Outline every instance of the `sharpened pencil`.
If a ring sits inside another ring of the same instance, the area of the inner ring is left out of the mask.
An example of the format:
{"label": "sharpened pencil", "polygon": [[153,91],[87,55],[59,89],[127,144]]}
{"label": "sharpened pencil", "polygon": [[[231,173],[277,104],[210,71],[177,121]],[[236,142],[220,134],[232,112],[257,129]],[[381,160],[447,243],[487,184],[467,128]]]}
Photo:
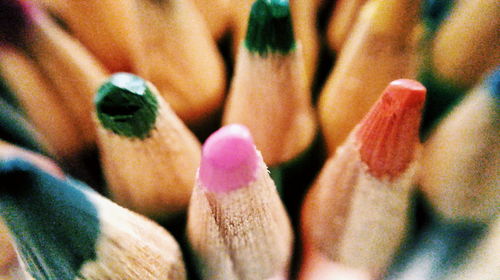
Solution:
{"label": "sharpened pencil", "polygon": [[488,221],[497,216],[500,210],[500,154],[499,113],[500,69],[499,68],[481,85],[473,89],[439,124],[426,142],[422,160],[419,181],[422,190],[434,209],[443,218],[455,221],[466,220],[471,221]]}
{"label": "sharpened pencil", "polygon": [[98,144],[105,176],[113,198],[120,204],[146,215],[157,218],[165,218],[169,216],[186,210],[195,180],[195,175],[200,159],[200,143],[161,97],[155,87],[141,78],[132,74],[124,73],[117,73],[112,76],[100,87],[95,98],[95,106],[98,131]]}
{"label": "sharpened pencil", "polygon": [[289,262],[291,255],[293,234],[287,215],[261,156],[254,146],[250,133],[243,125],[229,125],[220,129],[210,136],[203,146],[202,158],[190,204],[187,229],[190,245],[199,264],[202,279],[232,280],[269,279],[275,277],[279,279],[287,279]]}
{"label": "sharpened pencil", "polygon": [[[316,29],[316,13],[319,6],[319,1],[301,0],[292,0],[289,5],[291,10],[293,23],[295,27],[295,35],[302,44],[301,54],[304,58],[306,80],[309,87],[314,80],[314,76],[316,71],[316,64],[318,59],[319,45],[319,40]],[[243,42],[248,32],[249,22],[249,18],[251,14],[252,5],[257,2],[267,2],[273,5],[287,5],[288,0],[246,0],[242,1],[233,1],[233,52],[237,58],[241,42]]]}
{"label": "sharpened pencil", "polygon": [[334,68],[322,89],[318,104],[318,111],[321,128],[329,154],[333,154],[337,146],[342,143],[356,124],[361,120],[378,98],[387,84],[396,79],[404,78],[411,79],[416,79],[417,66],[415,61],[417,57],[417,43],[413,33],[417,26],[420,1],[408,0],[371,0],[364,6],[348,39],[341,50]]}
{"label": "sharpened pencil", "polygon": [[418,133],[426,89],[417,81],[401,79],[391,82],[384,91],[381,97],[366,116],[353,130],[345,142],[325,164],[311,189],[306,196],[302,212],[302,228],[305,250],[316,250],[333,261],[370,272],[374,276],[380,276],[390,263],[406,234],[410,196],[417,169],[417,160],[421,152],[421,148]]}
{"label": "sharpened pencil", "polygon": [[180,250],[174,239],[162,228],[152,222],[109,201],[81,183],[70,178],[62,179],[55,177],[24,160],[16,158],[0,161],[0,175],[3,185],[0,195],[0,212],[14,238],[17,248],[27,272],[33,279],[42,280],[65,279],[173,279],[185,279],[185,273]]}
{"label": "sharpened pencil", "polygon": [[239,50],[235,72],[223,115],[223,124],[236,123],[242,124],[249,128],[255,141],[257,148],[261,151],[266,164],[273,167],[290,160],[296,157],[310,146],[316,134],[316,123],[311,102],[311,95],[304,74],[304,64],[300,44],[294,38],[290,11],[287,1],[275,1],[257,0],[253,6],[249,21],[249,26],[246,38]]}

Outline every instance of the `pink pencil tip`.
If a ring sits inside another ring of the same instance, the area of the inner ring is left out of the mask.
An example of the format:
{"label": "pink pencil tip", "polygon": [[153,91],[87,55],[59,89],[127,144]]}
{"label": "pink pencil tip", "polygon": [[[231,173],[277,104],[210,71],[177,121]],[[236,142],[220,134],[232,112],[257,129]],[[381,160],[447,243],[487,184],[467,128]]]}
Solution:
{"label": "pink pencil tip", "polygon": [[199,170],[199,179],[202,185],[209,191],[223,193],[238,189],[248,185],[255,180],[259,161],[259,157],[251,136],[247,128],[241,125],[234,124],[222,127],[211,135],[206,141],[203,146],[201,164]]}

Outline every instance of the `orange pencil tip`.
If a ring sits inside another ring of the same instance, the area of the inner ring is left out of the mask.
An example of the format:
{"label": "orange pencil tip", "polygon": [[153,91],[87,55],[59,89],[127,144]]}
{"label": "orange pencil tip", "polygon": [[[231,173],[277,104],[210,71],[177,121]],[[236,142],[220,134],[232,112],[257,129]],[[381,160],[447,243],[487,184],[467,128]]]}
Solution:
{"label": "orange pencil tip", "polygon": [[361,159],[368,167],[368,171],[375,177],[380,178],[387,176],[390,180],[395,178],[402,174],[413,160],[416,146],[419,142],[419,137],[418,135],[422,113],[422,109],[425,102],[426,88],[420,83],[413,80],[402,79],[391,82],[385,90],[380,98],[361,122],[359,129],[356,135],[360,145],[360,153]]}

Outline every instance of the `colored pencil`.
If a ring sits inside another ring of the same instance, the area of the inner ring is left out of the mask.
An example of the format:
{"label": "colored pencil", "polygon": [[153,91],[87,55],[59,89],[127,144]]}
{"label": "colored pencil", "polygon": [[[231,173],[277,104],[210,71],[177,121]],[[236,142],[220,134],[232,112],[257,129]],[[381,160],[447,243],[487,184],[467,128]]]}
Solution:
{"label": "colored pencil", "polygon": [[[427,279],[447,279],[451,271],[460,266],[467,256],[469,252],[473,251],[477,244],[483,237],[487,228],[484,224],[470,223],[451,223],[438,221],[434,221],[427,227],[421,230],[415,238],[417,240],[403,252],[400,255],[383,279],[388,280],[404,280]],[[484,279],[482,278],[468,278],[471,279]]]}
{"label": "colored pencil", "polygon": [[417,167],[417,160],[421,151],[418,135],[421,113],[425,98],[425,88],[417,81],[401,79],[391,82],[379,100],[365,117],[353,130],[345,142],[325,164],[311,189],[306,196],[302,212],[302,228],[305,251],[316,250],[333,261],[367,271],[376,276],[383,272],[391,261],[406,235],[410,195]]}
{"label": "colored pencil", "polygon": [[22,47],[37,63],[54,86],[76,120],[78,125],[84,132],[81,137],[89,147],[95,144],[95,128],[91,118],[92,106],[92,97],[98,86],[106,78],[106,72],[96,59],[75,39],[70,36],[31,2],[23,0],[5,0],[0,3],[0,7],[5,11],[1,26],[3,32],[7,34],[3,42]]}
{"label": "colored pencil", "polygon": [[296,42],[294,38],[290,12],[287,1],[273,1],[257,0],[253,6],[249,21],[249,27],[244,44],[240,46],[233,79],[223,116],[223,124],[239,123],[248,127],[251,132],[257,147],[262,152],[265,163],[270,166],[276,166],[296,157],[310,146],[315,136],[316,124],[310,99],[311,95],[304,74],[304,67],[300,43]]}
{"label": "colored pencil", "polygon": [[497,34],[500,26],[500,6],[496,0],[476,0],[474,1],[457,1],[450,15],[437,31],[432,48],[432,56],[433,66],[436,72],[435,74],[441,79],[456,86],[469,88],[479,81],[481,77],[487,70],[491,70],[500,64],[500,36]]}
{"label": "colored pencil", "polygon": [[444,218],[456,221],[460,220],[489,221],[499,214],[500,196],[500,178],[498,170],[500,169],[500,137],[498,127],[500,80],[500,69],[498,68],[483,84],[478,86],[469,93],[449,114],[436,128],[425,145],[419,182],[423,191],[437,213]]}
{"label": "colored pencil", "polygon": [[302,265],[300,274],[298,278],[300,280],[369,280],[371,279],[369,274],[361,270],[357,270],[333,261],[329,259],[316,250],[309,250],[305,253],[304,260],[305,261]]}
{"label": "colored pencil", "polygon": [[[5,160],[18,157],[26,160],[37,166],[39,168],[56,177],[62,178],[66,177],[63,172],[54,162],[43,156],[27,150],[18,147],[12,144],[0,140],[0,160]],[[8,279],[19,279],[17,278],[12,278],[16,275],[12,275],[18,266],[16,253],[8,230],[0,216],[0,280],[4,276]]]}
{"label": "colored pencil", "polygon": [[164,98],[172,107],[179,117],[189,124],[194,125],[204,121],[221,107],[226,85],[225,70],[222,58],[201,14],[192,1],[181,0],[165,1],[136,0],[142,48],[136,73],[155,84]]}
{"label": "colored pencil", "polygon": [[358,16],[362,6],[368,1],[366,0],[338,0],[335,4],[335,8],[332,14],[328,24],[327,31],[327,38],[329,46],[334,50],[340,51],[350,32]]}
{"label": "colored pencil", "polygon": [[19,111],[0,97],[0,113],[0,139],[7,141],[39,153],[46,154],[47,152],[47,144],[43,137]]}
{"label": "colored pencil", "polygon": [[180,250],[174,239],[162,228],[152,222],[109,201],[82,184],[69,178],[65,179],[54,177],[24,160],[18,158],[0,161],[0,177],[4,184],[0,196],[0,212],[13,236],[26,269],[33,279],[156,279],[185,279],[185,273]]}
{"label": "colored pencil", "polygon": [[72,32],[99,60],[110,72],[127,71],[132,71],[137,60],[138,50],[140,42],[139,38],[137,17],[133,0],[89,0],[85,1],[73,0],[38,0],[45,4],[50,10],[62,18]]}
{"label": "colored pencil", "polygon": [[43,136],[47,143],[48,150],[58,158],[67,160],[73,158],[83,152],[87,146],[82,140],[82,133],[75,120],[68,112],[67,108],[59,98],[56,91],[50,81],[46,79],[41,71],[34,61],[21,51],[11,47],[5,46],[0,49],[0,74],[4,79],[19,101],[33,124]]}
{"label": "colored pencil", "polygon": [[333,70],[322,89],[318,105],[318,110],[322,132],[330,155],[334,153],[336,147],[342,143],[353,128],[363,117],[378,98],[386,85],[393,80],[401,78],[416,79],[416,40],[412,33],[416,30],[420,1],[406,0],[371,0],[364,6],[348,39],[343,46]]}
{"label": "colored pencil", "polygon": [[[318,1],[300,0],[291,0],[290,5],[292,13],[294,27],[298,40],[302,44],[305,67],[305,73],[309,86],[314,80],[314,76],[316,69],[316,64],[318,57],[319,45],[315,22],[316,22],[316,14],[319,3]],[[253,3],[258,2],[268,2],[273,5],[284,5],[289,1],[285,0],[273,0],[269,1],[255,0],[245,0],[243,1],[233,1],[233,49],[235,54],[238,54],[241,44],[244,40],[248,31],[249,19]]]}
{"label": "colored pencil", "polygon": [[418,78],[429,89],[429,98],[426,105],[422,132],[426,138],[431,130],[442,119],[452,106],[459,102],[468,90],[477,83],[484,74],[500,64],[500,38],[497,33],[500,26],[500,8],[497,1],[489,0],[473,0],[471,1],[457,1],[444,7],[450,9],[445,20],[438,25],[431,22],[427,26],[428,33],[426,37],[423,61]]}
{"label": "colored pencil", "polygon": [[154,86],[137,76],[126,73],[117,73],[112,76],[100,88],[95,98],[95,106],[98,130],[98,143],[103,169],[113,198],[120,204],[146,215],[157,218],[163,218],[186,210],[195,180],[195,174],[200,162],[200,144],[195,137],[163,100]]}
{"label": "colored pencil", "polygon": [[467,256],[461,265],[459,266],[446,277],[445,280],[466,280],[470,279],[493,280],[497,279],[500,274],[500,267],[498,263],[500,248],[500,218],[497,217],[494,222],[490,225],[489,229],[485,237],[480,242]]}
{"label": "colored pencil", "polygon": [[288,269],[291,254],[293,234],[287,215],[261,156],[254,146],[250,133],[243,125],[229,125],[220,129],[210,136],[203,146],[202,158],[189,208],[187,230],[190,244],[198,262],[203,279],[231,280],[236,279],[287,279]]}
{"label": "colored pencil", "polygon": [[231,19],[231,0],[194,0],[194,2],[202,14],[214,39],[218,40],[225,34],[229,27]]}

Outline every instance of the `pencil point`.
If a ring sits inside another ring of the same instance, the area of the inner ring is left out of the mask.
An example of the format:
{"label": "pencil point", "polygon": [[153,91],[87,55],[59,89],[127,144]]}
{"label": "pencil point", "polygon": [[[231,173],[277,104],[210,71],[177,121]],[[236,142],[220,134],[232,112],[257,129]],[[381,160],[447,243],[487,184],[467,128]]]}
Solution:
{"label": "pencil point", "polygon": [[151,91],[146,81],[139,77],[128,73],[118,73],[111,76],[108,81],[101,86],[98,91],[94,100],[98,118],[103,127],[119,135],[134,138],[147,138],[155,124],[158,111],[158,101]]}
{"label": "pencil point", "polygon": [[257,53],[262,56],[266,56],[269,52],[286,54],[295,49],[296,44],[294,37],[291,15],[288,0],[256,0],[252,6],[249,19],[247,32],[245,40],[245,46],[250,52]]}
{"label": "pencil point", "polygon": [[235,124],[225,126],[216,131],[208,138],[203,146],[201,164],[199,170],[199,178],[203,186],[210,191],[223,193],[238,189],[248,185],[255,179],[259,162],[259,157],[251,136],[249,131],[245,126]]}
{"label": "pencil point", "polygon": [[34,8],[30,2],[17,0],[0,0],[0,45],[9,44],[18,45],[22,44],[27,29],[32,23],[32,15],[34,12]]}
{"label": "pencil point", "polygon": [[426,90],[424,86],[417,81],[404,79],[400,79],[390,83],[383,93],[380,99],[372,108],[361,123],[357,136],[360,143],[360,151],[361,159],[368,167],[370,173],[374,176],[379,178],[387,176],[391,179],[396,178],[404,172],[412,161],[414,156],[416,144],[420,142],[418,134],[421,118],[421,113],[425,100]]}

